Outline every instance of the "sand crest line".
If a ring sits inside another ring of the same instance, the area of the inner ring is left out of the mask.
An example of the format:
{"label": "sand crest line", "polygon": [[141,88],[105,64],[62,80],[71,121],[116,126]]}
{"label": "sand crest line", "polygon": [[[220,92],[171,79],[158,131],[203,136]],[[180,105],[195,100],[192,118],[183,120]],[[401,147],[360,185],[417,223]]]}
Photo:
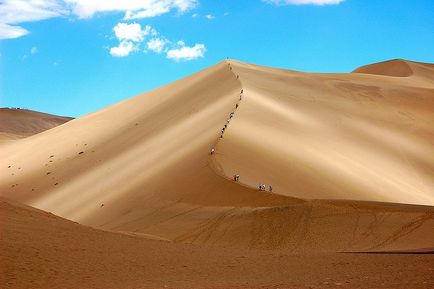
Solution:
{"label": "sand crest line", "polygon": [[[231,64],[229,60],[225,60],[227,63],[230,71],[236,78],[239,83],[241,88],[238,97],[237,95],[238,100],[235,104],[235,108],[229,113],[229,117],[226,121],[225,125],[223,126],[220,134],[216,141],[211,149],[211,153],[209,155],[209,163],[212,170],[218,175],[228,180],[233,181],[233,179],[224,174],[223,170],[218,162],[214,157],[215,153],[218,153],[217,148],[225,133],[228,128],[231,121],[234,117],[237,110],[239,108],[244,96],[244,88],[239,74],[235,73]],[[248,188],[253,189],[253,187],[243,183],[237,180],[236,182],[237,184]]]}

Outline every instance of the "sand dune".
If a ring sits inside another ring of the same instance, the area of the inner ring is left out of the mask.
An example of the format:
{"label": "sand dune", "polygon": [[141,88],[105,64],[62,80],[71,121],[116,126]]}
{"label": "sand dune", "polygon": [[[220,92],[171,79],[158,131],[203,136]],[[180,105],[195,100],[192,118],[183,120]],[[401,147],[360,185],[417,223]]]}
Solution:
{"label": "sand dune", "polygon": [[[68,219],[99,228],[148,234],[181,242],[259,249],[288,249],[294,251],[354,251],[415,250],[434,247],[434,218],[432,207],[376,203],[372,201],[434,206],[434,133],[433,129],[434,85],[431,66],[409,62],[398,64],[398,69],[410,69],[412,73],[399,72],[400,77],[373,74],[373,70],[386,72],[395,69],[396,62],[381,64],[381,68],[369,69],[350,74],[314,74],[263,67],[235,61],[224,61],[197,74],[38,134],[3,146],[0,152],[0,191],[2,196],[51,212]],[[273,186],[273,193],[257,190],[260,183]],[[240,174],[239,183],[232,180],[233,174]],[[221,130],[226,123],[222,139]]]}
{"label": "sand dune", "polygon": [[434,65],[432,64],[408,61],[400,59],[393,60],[377,63],[372,64],[360,67],[353,71],[353,73],[361,73],[379,75],[399,77],[408,77],[413,75],[416,77],[422,77],[429,78],[433,79],[434,75]]}
{"label": "sand dune", "polygon": [[432,275],[432,255],[408,254],[319,254],[298,255],[288,251],[262,251],[227,248],[215,248],[153,240],[143,237],[98,230],[83,226],[42,211],[25,206],[0,198],[0,283],[2,288],[153,288],[190,288],[324,288],[346,287],[355,288],[430,288],[434,286]]}
{"label": "sand dune", "polygon": [[71,120],[73,118],[59,116],[23,109],[18,109],[0,108],[0,143],[8,140],[21,138],[30,136],[52,128]]}

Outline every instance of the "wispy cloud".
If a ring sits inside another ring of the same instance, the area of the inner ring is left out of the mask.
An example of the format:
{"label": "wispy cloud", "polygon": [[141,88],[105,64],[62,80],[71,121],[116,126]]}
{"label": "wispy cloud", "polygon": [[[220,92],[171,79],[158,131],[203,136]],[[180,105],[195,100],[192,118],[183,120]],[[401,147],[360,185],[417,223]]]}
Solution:
{"label": "wispy cloud", "polygon": [[263,0],[263,2],[278,5],[309,5],[307,4],[316,5],[334,5],[339,4],[345,1],[346,0]]}
{"label": "wispy cloud", "polygon": [[61,4],[58,0],[4,0],[0,2],[0,39],[9,39],[21,37],[29,33],[26,29],[16,24],[38,21],[56,17],[60,17],[68,13],[68,12]]}
{"label": "wispy cloud", "polygon": [[72,12],[80,18],[88,18],[93,16],[94,14],[104,12],[124,12],[125,14],[124,19],[134,19],[154,17],[162,15],[171,11],[171,10],[175,10],[181,13],[185,12],[197,6],[197,0],[121,0],[63,0],[68,4],[72,6]]}
{"label": "wispy cloud", "polygon": [[98,0],[0,0],[0,39],[8,39],[21,37],[29,33],[26,29],[16,24],[39,21],[51,18],[60,17],[67,17],[90,18],[99,13],[110,12],[117,12],[124,13],[123,19],[127,20],[154,17],[175,11],[181,14],[194,8],[198,5],[198,0]]}
{"label": "wispy cloud", "polygon": [[211,14],[209,14],[204,17],[207,18],[209,20],[215,19],[215,16]]}
{"label": "wispy cloud", "polygon": [[23,36],[29,33],[27,30],[19,26],[15,26],[6,24],[4,23],[0,23],[0,39],[9,39],[18,38]]}

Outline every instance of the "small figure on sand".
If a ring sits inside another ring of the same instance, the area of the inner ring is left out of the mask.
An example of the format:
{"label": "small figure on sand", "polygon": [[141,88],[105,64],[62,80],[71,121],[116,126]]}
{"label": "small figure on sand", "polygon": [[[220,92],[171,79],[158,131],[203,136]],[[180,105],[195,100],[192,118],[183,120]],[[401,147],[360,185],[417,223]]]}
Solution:
{"label": "small figure on sand", "polygon": [[265,185],[264,184],[260,184],[259,187],[259,191],[265,191]]}
{"label": "small figure on sand", "polygon": [[243,93],[243,89],[241,89],[241,95]]}
{"label": "small figure on sand", "polygon": [[213,155],[215,153],[215,149],[213,147],[210,152],[210,155]]}
{"label": "small figure on sand", "polygon": [[272,185],[269,185],[269,192],[272,192],[273,190]]}
{"label": "small figure on sand", "polygon": [[239,181],[239,177],[241,177],[237,174],[234,175],[234,180],[235,182]]}
{"label": "small figure on sand", "polygon": [[238,108],[239,104],[235,104],[237,105],[234,107]]}

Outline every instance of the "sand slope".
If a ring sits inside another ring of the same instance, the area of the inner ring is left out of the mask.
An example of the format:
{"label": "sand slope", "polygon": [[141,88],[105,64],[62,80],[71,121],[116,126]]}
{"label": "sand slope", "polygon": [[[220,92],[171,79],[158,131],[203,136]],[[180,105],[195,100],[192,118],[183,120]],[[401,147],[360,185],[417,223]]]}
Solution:
{"label": "sand slope", "polygon": [[21,109],[0,108],[0,143],[8,140],[21,138],[36,134],[52,128],[71,120],[72,118],[53,115],[29,110]]}
{"label": "sand slope", "polygon": [[287,251],[261,251],[225,248],[213,248],[153,240],[144,237],[97,230],[74,223],[51,214],[0,198],[0,282],[1,288],[148,288],[177,288],[333,288],[337,287],[364,288],[430,288],[434,286],[432,255],[406,254],[323,254],[295,255]]}
{"label": "sand slope", "polygon": [[[359,200],[434,205],[434,136],[433,132],[434,84],[430,79],[430,68],[424,69],[422,74],[415,68],[409,77],[382,76],[369,74],[312,74],[262,67],[234,61],[226,61],[184,79],[28,138],[4,145],[0,153],[0,189],[1,195],[88,225],[113,230],[145,233],[176,241],[264,249],[290,249],[294,251],[414,250],[434,247],[432,207],[376,204],[354,201]],[[272,184],[273,194],[256,190],[259,183]],[[352,200],[347,202],[333,201],[305,201],[309,199]],[[240,182],[231,181],[232,174],[240,174]],[[220,130],[227,123],[222,139]],[[215,154],[209,155],[212,148],[216,150]]]}

